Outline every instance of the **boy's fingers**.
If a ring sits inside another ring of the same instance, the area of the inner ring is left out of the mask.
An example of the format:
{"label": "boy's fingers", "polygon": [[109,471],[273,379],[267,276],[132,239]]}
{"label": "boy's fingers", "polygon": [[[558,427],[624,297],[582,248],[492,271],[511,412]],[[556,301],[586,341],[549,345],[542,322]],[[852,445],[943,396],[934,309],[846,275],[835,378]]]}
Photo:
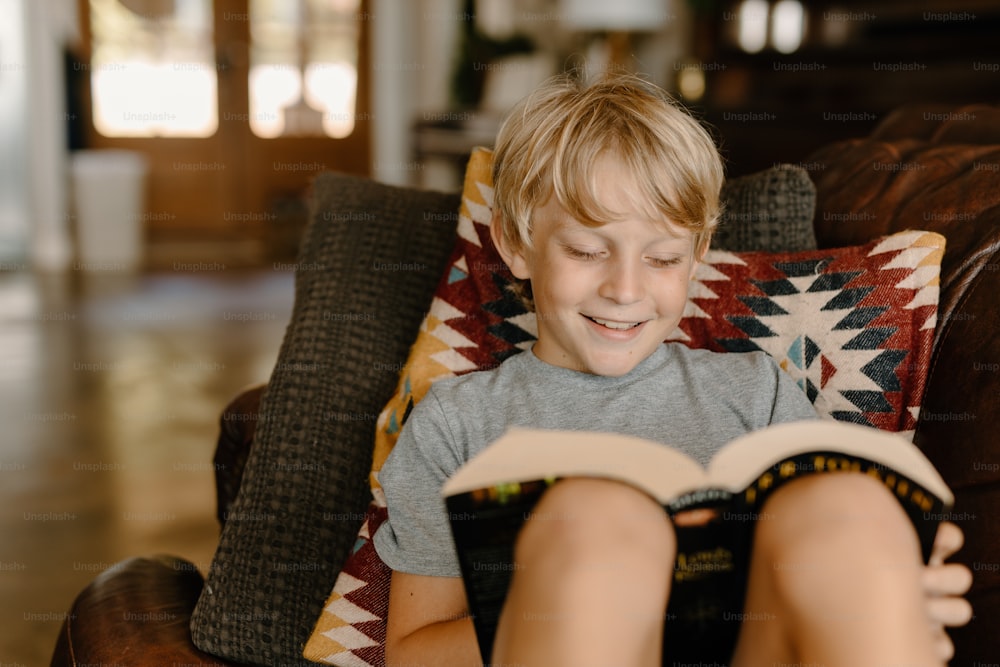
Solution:
{"label": "boy's fingers", "polygon": [[940,524],[934,540],[931,557],[929,561],[930,565],[939,565],[960,549],[964,542],[964,535],[962,531],[956,524],[949,522],[944,522]]}
{"label": "boy's fingers", "polygon": [[969,591],[973,580],[971,571],[963,564],[954,563],[945,565],[929,566],[922,571],[922,583],[925,593],[932,596],[946,596],[953,595],[958,596],[963,595]]}
{"label": "boy's fingers", "polygon": [[951,597],[943,597],[941,598],[931,598],[926,604],[926,609],[928,616],[932,623],[953,627],[963,626],[971,620],[972,614],[971,604],[963,598]]}
{"label": "boy's fingers", "polygon": [[935,633],[933,640],[935,648],[938,658],[944,662],[949,662],[954,655],[954,646],[948,634],[942,628],[938,628]]}

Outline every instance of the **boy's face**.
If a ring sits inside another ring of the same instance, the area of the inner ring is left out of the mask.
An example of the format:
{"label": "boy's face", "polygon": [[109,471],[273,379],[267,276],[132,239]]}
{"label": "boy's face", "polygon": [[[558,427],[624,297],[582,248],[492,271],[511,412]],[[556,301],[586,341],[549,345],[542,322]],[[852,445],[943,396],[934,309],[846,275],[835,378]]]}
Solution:
{"label": "boy's face", "polygon": [[515,251],[499,247],[514,276],[531,281],[538,325],[538,340],[532,351],[543,361],[558,366],[604,376],[623,376],[651,354],[677,326],[685,307],[689,282],[697,264],[691,235],[686,229],[646,219],[631,206],[627,188],[633,183],[617,160],[604,156],[596,166],[598,201],[612,211],[624,213],[624,218],[596,227],[588,227],[573,218],[553,195],[533,213],[532,248]]}

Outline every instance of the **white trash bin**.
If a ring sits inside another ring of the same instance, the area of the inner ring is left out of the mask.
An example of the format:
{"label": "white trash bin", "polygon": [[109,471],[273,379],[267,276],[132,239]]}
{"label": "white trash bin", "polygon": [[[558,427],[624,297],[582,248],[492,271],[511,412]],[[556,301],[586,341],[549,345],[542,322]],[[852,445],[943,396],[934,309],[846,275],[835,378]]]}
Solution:
{"label": "white trash bin", "polygon": [[74,152],[71,159],[72,199],[77,221],[76,233],[78,258],[75,268],[87,271],[131,271],[140,268],[142,261],[143,216],[145,201],[145,189],[148,164],[144,155],[135,151],[107,149],[103,150],[83,150]]}

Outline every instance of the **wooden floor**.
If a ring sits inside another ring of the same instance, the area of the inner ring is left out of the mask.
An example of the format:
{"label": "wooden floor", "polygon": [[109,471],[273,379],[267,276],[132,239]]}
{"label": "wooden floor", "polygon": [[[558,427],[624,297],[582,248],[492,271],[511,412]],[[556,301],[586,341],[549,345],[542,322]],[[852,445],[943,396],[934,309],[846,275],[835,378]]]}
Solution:
{"label": "wooden floor", "polygon": [[62,278],[0,271],[0,666],[47,666],[59,627],[75,595],[95,574],[127,556],[169,553],[186,557],[207,571],[218,535],[211,461],[220,410],[244,385],[266,381],[273,366],[293,301],[291,272],[170,272],[160,274],[85,276],[76,271]]}

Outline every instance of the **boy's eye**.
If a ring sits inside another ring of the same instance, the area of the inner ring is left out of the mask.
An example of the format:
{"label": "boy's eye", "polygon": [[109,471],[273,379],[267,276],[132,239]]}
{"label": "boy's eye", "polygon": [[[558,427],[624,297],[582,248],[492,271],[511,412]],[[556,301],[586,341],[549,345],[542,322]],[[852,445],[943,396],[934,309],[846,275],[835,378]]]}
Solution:
{"label": "boy's eye", "polygon": [[649,258],[650,263],[657,267],[665,268],[668,267],[676,266],[682,263],[684,258],[679,256],[666,258],[660,257],[653,257]]}
{"label": "boy's eye", "polygon": [[595,260],[600,258],[601,256],[600,252],[585,250],[568,245],[563,247],[569,256],[574,258],[584,260]]}

